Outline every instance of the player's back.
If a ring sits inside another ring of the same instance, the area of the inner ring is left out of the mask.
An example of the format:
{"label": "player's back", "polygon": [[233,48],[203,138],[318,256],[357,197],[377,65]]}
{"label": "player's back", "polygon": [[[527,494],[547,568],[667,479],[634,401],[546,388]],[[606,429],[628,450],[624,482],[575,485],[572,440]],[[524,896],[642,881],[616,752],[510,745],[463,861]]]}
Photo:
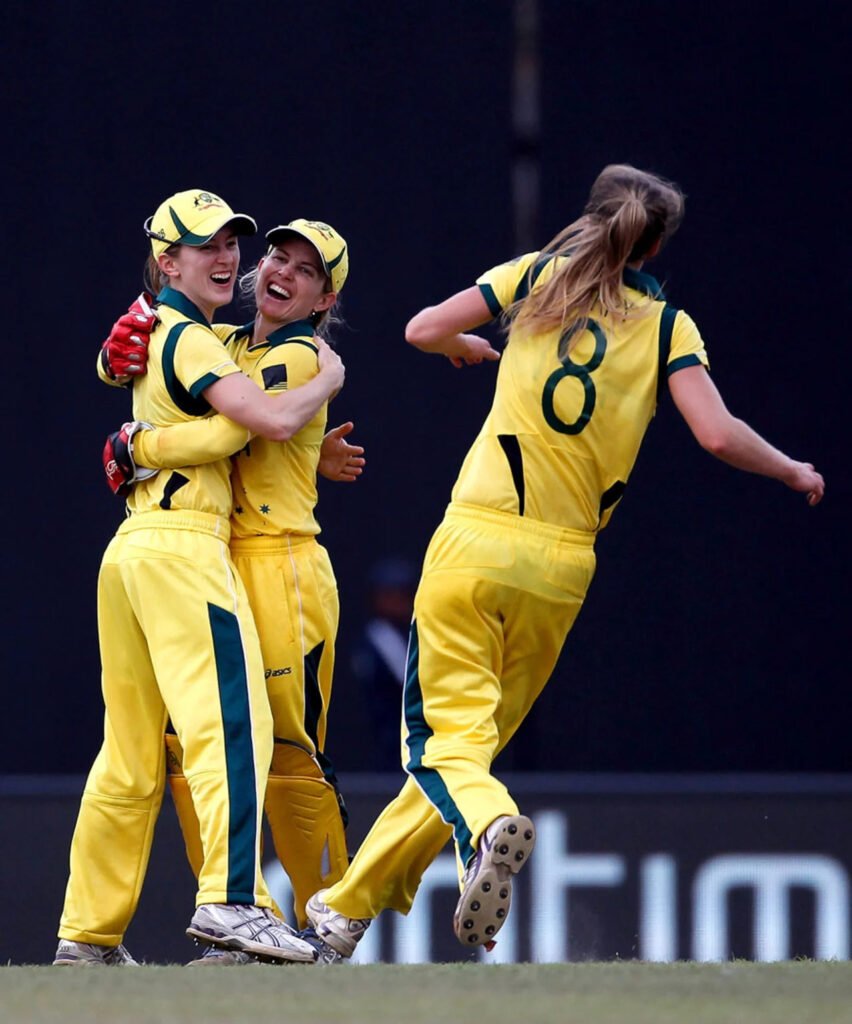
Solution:
{"label": "player's back", "polygon": [[[660,288],[650,276],[627,270],[625,277],[625,293],[633,315],[616,323],[593,309],[585,330],[571,338],[558,329],[536,334],[513,326],[500,363],[493,406],[465,460],[453,492],[452,501],[491,508],[586,532],[602,529],[623,492],[656,405],[661,359],[663,368],[672,359],[706,363],[703,344],[691,319],[655,297]],[[559,263],[534,253],[485,273],[477,282],[495,315],[526,294],[531,285],[546,283]]]}

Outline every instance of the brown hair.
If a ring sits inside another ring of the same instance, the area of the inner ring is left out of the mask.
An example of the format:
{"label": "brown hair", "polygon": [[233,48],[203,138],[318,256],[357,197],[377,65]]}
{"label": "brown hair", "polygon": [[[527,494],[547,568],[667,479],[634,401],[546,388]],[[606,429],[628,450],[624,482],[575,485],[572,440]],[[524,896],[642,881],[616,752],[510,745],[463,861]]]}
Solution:
{"label": "brown hair", "polygon": [[683,217],[684,195],[676,184],[626,164],[614,164],[606,167],[594,182],[582,216],[560,231],[542,251],[541,258],[568,257],[545,284],[532,289],[535,265],[530,268],[530,294],[506,309],[505,319],[523,329],[539,333],[573,325],[572,337],[577,337],[594,306],[599,305],[605,317],[623,319],[642,314],[630,310],[622,289],[622,275],[626,265],[643,259],[658,241],[664,242],[675,232]]}
{"label": "brown hair", "polygon": [[[169,284],[169,279],[167,275],[163,273],[159,266],[157,259],[153,254],[149,252],[143,271],[143,285],[145,289],[156,297],[160,290]],[[170,255],[174,255],[180,248],[180,244],[173,244],[164,251]]]}

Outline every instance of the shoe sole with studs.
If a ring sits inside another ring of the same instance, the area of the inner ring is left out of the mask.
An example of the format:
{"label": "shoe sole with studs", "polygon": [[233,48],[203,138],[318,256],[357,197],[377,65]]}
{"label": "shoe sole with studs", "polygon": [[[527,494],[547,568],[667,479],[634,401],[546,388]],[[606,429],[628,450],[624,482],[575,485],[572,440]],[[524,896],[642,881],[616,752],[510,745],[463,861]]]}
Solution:
{"label": "shoe sole with studs", "polygon": [[512,887],[512,876],[518,873],[527,862],[535,844],[535,830],[532,821],[525,815],[505,817],[492,840],[490,849],[482,850],[476,855],[481,858],[477,871],[466,885],[457,905],[453,921],[456,937],[466,947],[490,944],[506,920],[511,905]]}
{"label": "shoe sole with studs", "polygon": [[278,947],[269,946],[237,936],[215,936],[192,926],[186,929],[187,935],[199,944],[214,947],[221,950],[244,952],[254,959],[262,963],[287,965],[291,964],[306,963],[312,964],[316,962],[316,952],[312,951],[313,956],[297,956],[294,952],[284,950]]}

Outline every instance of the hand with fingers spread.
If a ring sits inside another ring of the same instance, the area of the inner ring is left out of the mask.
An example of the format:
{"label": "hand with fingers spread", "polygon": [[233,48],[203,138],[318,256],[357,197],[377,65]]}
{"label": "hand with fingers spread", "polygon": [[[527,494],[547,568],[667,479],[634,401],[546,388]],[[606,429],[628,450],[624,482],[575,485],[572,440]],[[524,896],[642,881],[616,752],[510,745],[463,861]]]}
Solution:
{"label": "hand with fingers spread", "polygon": [[350,421],[326,432],[323,440],[318,467],[318,473],[327,479],[339,482],[355,482],[362,472],[366,461],[363,457],[364,447],[350,444],[344,439],[354,428],[354,424]]}

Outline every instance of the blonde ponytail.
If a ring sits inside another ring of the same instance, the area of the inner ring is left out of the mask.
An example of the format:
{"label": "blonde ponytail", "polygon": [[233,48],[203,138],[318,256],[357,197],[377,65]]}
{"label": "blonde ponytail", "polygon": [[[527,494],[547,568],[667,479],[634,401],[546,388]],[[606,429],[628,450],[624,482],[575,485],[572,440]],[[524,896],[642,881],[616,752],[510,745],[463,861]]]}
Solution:
{"label": "blonde ponytail", "polygon": [[530,267],[529,294],[511,305],[505,312],[506,320],[525,332],[542,333],[572,327],[571,336],[576,337],[585,324],[593,308],[597,306],[603,316],[621,320],[638,314],[628,306],[622,284],[622,275],[627,264],[643,259],[656,243],[665,241],[677,228],[683,216],[684,197],[678,186],[650,173],[625,165],[610,165],[604,169],[593,184],[583,215],[565,228],[541,251],[540,260],[563,257],[564,261],[544,285],[533,288],[535,267]]}

